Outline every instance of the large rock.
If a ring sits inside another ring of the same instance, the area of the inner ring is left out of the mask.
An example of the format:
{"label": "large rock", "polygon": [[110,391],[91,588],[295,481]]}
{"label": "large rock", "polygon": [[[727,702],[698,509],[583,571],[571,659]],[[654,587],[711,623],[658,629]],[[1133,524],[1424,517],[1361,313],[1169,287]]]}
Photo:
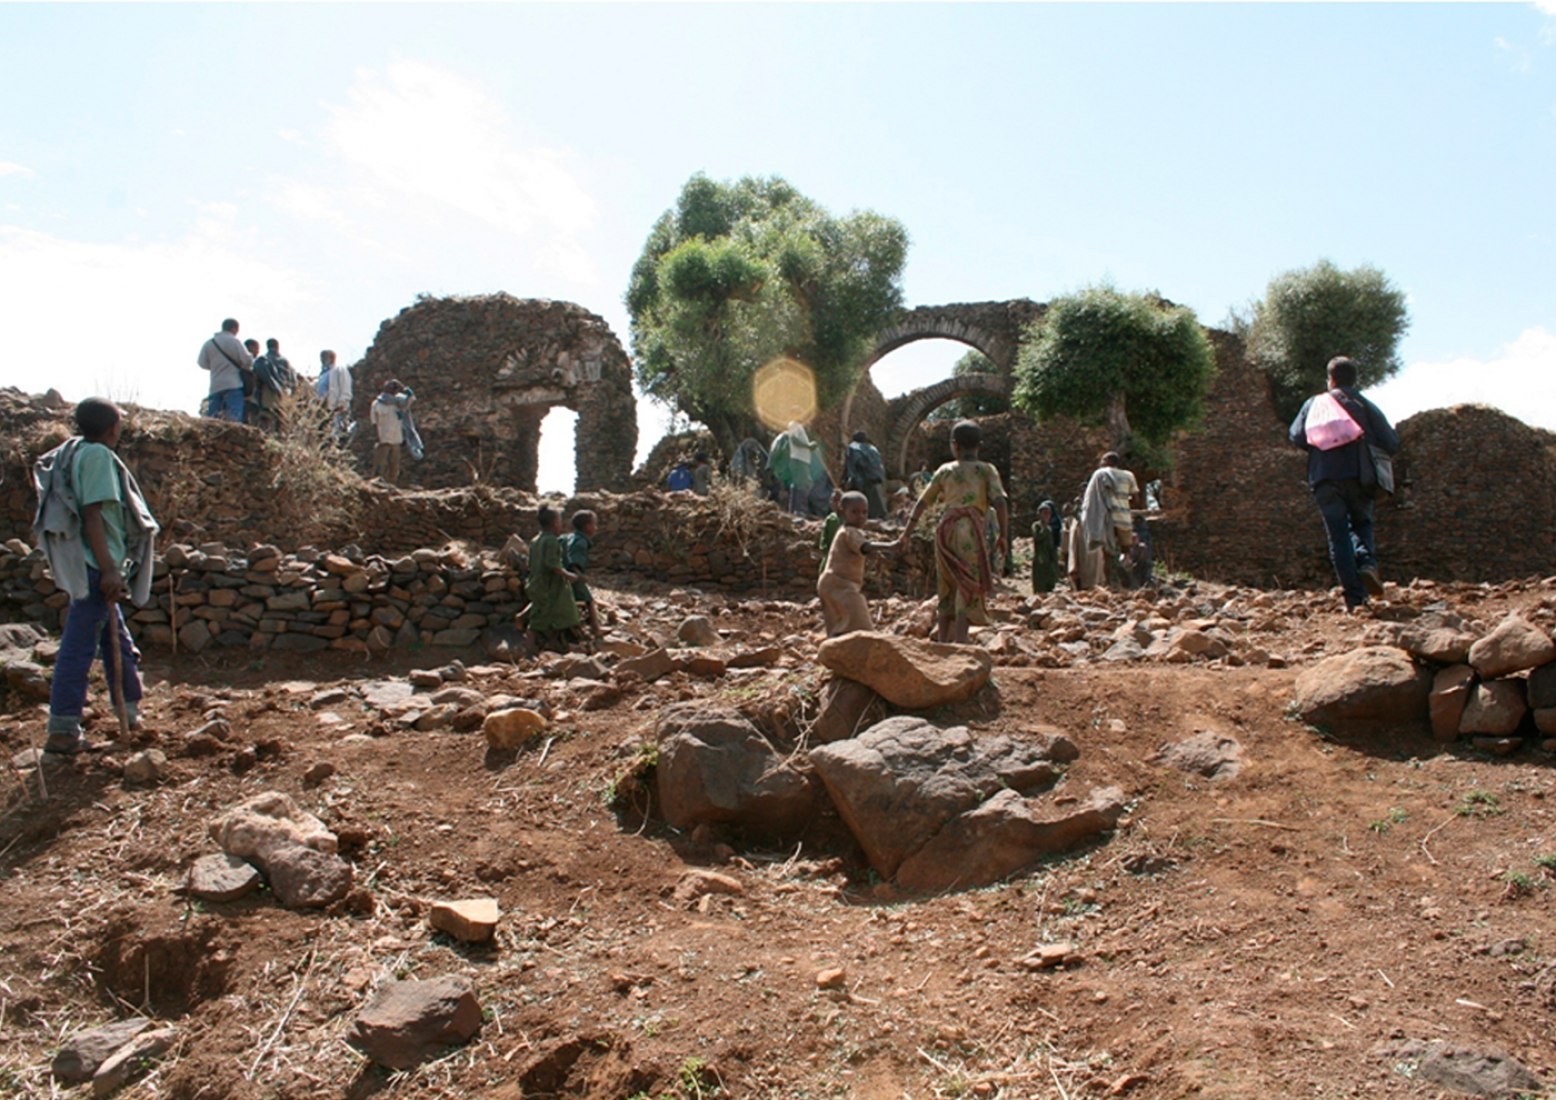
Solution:
{"label": "large rock", "polygon": [[1457,665],[1437,672],[1433,680],[1429,701],[1429,712],[1433,735],[1437,740],[1446,742],[1455,740],[1459,734],[1461,721],[1475,683],[1475,672],[1469,665]]}
{"label": "large rock", "polygon": [[350,892],[354,878],[353,867],[337,855],[298,845],[292,845],[273,850],[268,854],[264,867],[272,890],[283,906],[294,909],[323,908],[343,899]]}
{"label": "large rock", "polygon": [[694,615],[687,618],[678,626],[677,637],[684,644],[695,647],[705,647],[718,645],[721,640],[719,633],[706,616]]}
{"label": "large rock", "polygon": [[1238,739],[1209,732],[1200,732],[1181,741],[1162,745],[1158,748],[1155,758],[1156,762],[1196,775],[1213,780],[1231,779],[1238,774],[1242,765],[1242,747]]}
{"label": "large rock", "polygon": [[904,889],[929,892],[980,886],[1000,881],[1045,856],[1064,852],[1115,828],[1126,803],[1122,792],[1116,786],[1093,790],[1084,802],[1059,807],[1047,799],[1026,799],[1013,790],[1001,790],[979,806],[956,817],[899,866],[895,883]]}
{"label": "large rock", "polygon": [[118,1049],[98,1067],[92,1078],[92,1091],[94,1100],[104,1100],[138,1076],[147,1072],[154,1060],[171,1049],[177,1038],[177,1028],[169,1026],[154,1030],[142,1032]]}
{"label": "large rock", "polygon": [[654,778],[664,820],[681,829],[703,824],[728,825],[766,835],[785,836],[801,830],[813,815],[818,793],[808,777],[793,767],[747,720],[735,713],[711,710],[694,703],[667,708],[660,717],[656,732],[660,752]]}
{"label": "large rock", "polygon": [[346,1042],[379,1065],[398,1070],[410,1069],[451,1047],[468,1041],[479,1030],[483,1016],[471,981],[462,975],[450,975],[435,979],[387,982],[360,1012]]}
{"label": "large rock", "polygon": [[1556,660],[1556,644],[1548,633],[1516,613],[1510,613],[1487,635],[1476,641],[1469,651],[1468,660],[1483,679],[1492,679],[1541,666]]}
{"label": "large rock", "polygon": [[300,846],[327,853],[337,851],[337,839],[317,817],[302,810],[290,796],[281,792],[269,791],[252,797],[213,820],[209,827],[209,833],[225,853],[255,862],[263,870],[271,852],[285,847]]}
{"label": "large rock", "polygon": [[1507,1097],[1538,1094],[1543,1088],[1541,1080],[1514,1058],[1500,1051],[1475,1049],[1453,1045],[1440,1040],[1405,1040],[1381,1044],[1373,1049],[1372,1054],[1408,1071],[1408,1075],[1457,1092],[1484,1097]]}
{"label": "large rock", "polygon": [[992,657],[984,647],[935,643],[885,633],[860,631],[824,641],[817,656],[821,664],[839,675],[865,684],[896,706],[911,709],[926,709],[968,699],[986,684],[992,671]]}
{"label": "large rock", "polygon": [[199,900],[222,903],[238,900],[256,890],[261,879],[258,870],[244,859],[224,853],[215,853],[200,858],[190,866],[184,891],[190,896]]}
{"label": "large rock", "polygon": [[811,729],[811,743],[824,744],[853,737],[863,727],[870,712],[881,716],[880,698],[875,691],[858,681],[838,677],[830,680],[822,691],[819,711]]}
{"label": "large rock", "polygon": [[641,655],[621,660],[616,666],[615,670],[618,675],[632,674],[642,678],[647,683],[676,671],[681,666],[666,649],[658,648]]}
{"label": "large rock", "polygon": [[876,724],[857,737],[812,749],[811,759],[845,822],[859,841],[876,872],[891,879],[905,860],[925,846],[952,818],[976,807],[1003,788],[1024,794],[1051,786],[1059,774],[1055,764],[1076,759],[1079,750],[1062,735],[1041,733],[1028,742],[1000,736],[974,738],[964,727],[940,728],[918,717],[900,716]]}
{"label": "large rock", "polygon": [[1527,711],[1526,695],[1523,684],[1515,680],[1497,680],[1477,684],[1470,694],[1459,727],[1460,734],[1501,736],[1513,733],[1518,727]]}
{"label": "large rock", "polygon": [[515,707],[493,711],[484,718],[481,732],[493,750],[508,751],[520,749],[548,726],[544,716],[529,708]]}
{"label": "large rock", "polygon": [[151,1026],[151,1021],[141,1018],[131,1018],[76,1032],[69,1036],[55,1054],[51,1064],[51,1072],[54,1078],[65,1084],[77,1084],[89,1080],[109,1057]]}
{"label": "large rock", "polygon": [[1535,710],[1556,708],[1556,662],[1536,669],[1530,674],[1527,685],[1529,707]]}
{"label": "large rock", "polygon": [[1374,727],[1419,722],[1427,717],[1432,675],[1424,668],[1415,664],[1404,650],[1385,646],[1373,646],[1330,657],[1303,671],[1296,680],[1293,709],[1304,722],[1337,727]]}
{"label": "large rock", "polygon": [[1410,624],[1400,627],[1397,633],[1397,644],[1417,659],[1440,665],[1458,665],[1466,662],[1469,651],[1475,640],[1460,616],[1450,610],[1426,613]]}

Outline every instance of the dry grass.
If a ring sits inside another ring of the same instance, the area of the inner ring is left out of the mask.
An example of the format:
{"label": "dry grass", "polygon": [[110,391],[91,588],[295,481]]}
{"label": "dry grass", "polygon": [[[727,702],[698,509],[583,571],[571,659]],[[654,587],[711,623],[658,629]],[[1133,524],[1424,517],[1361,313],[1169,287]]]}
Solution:
{"label": "dry grass", "polygon": [[331,414],[302,386],[283,397],[278,413],[279,429],[264,436],[264,445],[272,460],[273,513],[277,527],[292,530],[303,540],[317,540],[353,526],[361,506],[357,491],[362,481],[354,469],[352,453],[333,432]]}
{"label": "dry grass", "polygon": [[774,505],[758,492],[754,484],[738,479],[716,482],[705,499],[713,507],[718,523],[717,536],[722,538],[727,535],[735,540],[742,555],[749,556],[749,548],[753,539],[774,516]]}

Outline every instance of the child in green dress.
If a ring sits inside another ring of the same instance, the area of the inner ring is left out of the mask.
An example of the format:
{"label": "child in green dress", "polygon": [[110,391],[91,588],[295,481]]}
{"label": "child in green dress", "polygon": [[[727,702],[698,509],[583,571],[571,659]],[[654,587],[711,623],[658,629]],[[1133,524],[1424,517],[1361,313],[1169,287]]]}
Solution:
{"label": "child in green dress", "polygon": [[592,510],[579,510],[571,518],[572,533],[563,539],[563,566],[580,578],[572,583],[572,592],[582,617],[587,620],[593,640],[598,641],[601,636],[596,603],[584,577],[589,566],[589,553],[598,529],[597,515]]}
{"label": "child in green dress", "polygon": [[571,587],[580,577],[565,567],[563,557],[561,513],[549,506],[541,506],[537,513],[539,532],[530,544],[528,590],[530,605],[528,612],[528,635],[537,648],[560,648],[564,652],[582,618]]}

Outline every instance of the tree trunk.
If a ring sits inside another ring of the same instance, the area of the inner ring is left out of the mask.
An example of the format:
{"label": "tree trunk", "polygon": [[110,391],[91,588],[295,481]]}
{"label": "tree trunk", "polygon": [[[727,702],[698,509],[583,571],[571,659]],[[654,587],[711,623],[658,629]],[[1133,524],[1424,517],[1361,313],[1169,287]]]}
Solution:
{"label": "tree trunk", "polygon": [[1128,419],[1124,395],[1116,392],[1110,397],[1105,414],[1105,419],[1112,443],[1112,449],[1122,456],[1127,456],[1131,448],[1132,432]]}

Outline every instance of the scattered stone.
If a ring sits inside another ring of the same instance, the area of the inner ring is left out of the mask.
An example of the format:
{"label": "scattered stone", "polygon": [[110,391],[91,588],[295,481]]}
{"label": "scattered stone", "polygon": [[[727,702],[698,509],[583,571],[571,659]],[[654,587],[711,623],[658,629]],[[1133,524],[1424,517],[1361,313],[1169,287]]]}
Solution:
{"label": "scattered stone", "polygon": [[617,664],[615,669],[618,675],[633,674],[650,683],[677,670],[680,664],[662,646],[636,657],[624,659]]}
{"label": "scattered stone", "polygon": [[1459,730],[1461,734],[1503,736],[1510,734],[1517,729],[1527,711],[1526,692],[1521,682],[1507,680],[1495,680],[1477,684],[1470,693],[1461,720]]}
{"label": "scattered stone", "polygon": [[812,782],[771,745],[751,723],[737,714],[690,703],[669,707],[661,715],[655,728],[660,757],[654,775],[659,804],[666,821],[676,828],[693,828],[700,824],[730,825],[770,837],[785,837],[803,829],[812,817],[818,793]]}
{"label": "scattered stone", "polygon": [[814,977],[815,986],[821,990],[840,990],[845,988],[847,975],[845,969],[838,967],[830,967],[818,970]]}
{"label": "scattered stone", "polygon": [[1475,638],[1455,615],[1448,621],[1441,614],[1427,615],[1400,631],[1397,644],[1414,657],[1437,665],[1461,665],[1466,663]]}
{"label": "scattered stone", "polygon": [[1101,659],[1110,662],[1123,662],[1139,660],[1144,658],[1146,652],[1134,638],[1130,637],[1117,641],[1103,653]]}
{"label": "scattered stone", "polygon": [[482,724],[482,732],[490,748],[500,751],[514,751],[522,748],[537,734],[546,729],[547,723],[545,717],[536,711],[521,707],[515,707],[495,711],[487,715]]}
{"label": "scattered stone", "polygon": [[708,894],[739,896],[745,893],[743,884],[733,876],[702,868],[693,868],[684,873],[674,888],[673,895],[676,899],[685,902],[693,901]]}
{"label": "scattered stone", "polygon": [[1077,954],[1075,944],[1068,942],[1060,942],[1041,946],[1021,959],[1021,964],[1029,970],[1038,971],[1056,968],[1075,958]]}
{"label": "scattered stone", "polygon": [[1225,657],[1229,651],[1225,642],[1201,630],[1192,628],[1183,628],[1169,635],[1167,641],[1168,659],[1197,658],[1208,660],[1215,660]]}
{"label": "scattered stone", "polygon": [[312,695],[309,701],[310,707],[315,710],[334,706],[347,701],[350,697],[350,693],[343,687],[334,687],[321,690]]}
{"label": "scattered stone", "polygon": [[240,899],[256,890],[261,880],[260,872],[244,859],[224,853],[216,853],[204,856],[194,862],[189,869],[184,890],[188,896],[204,901],[224,903]]}
{"label": "scattered stone", "polygon": [[13,659],[4,660],[3,675],[6,685],[19,696],[27,701],[44,702],[50,699],[51,680],[47,671],[40,665],[30,660]]}
{"label": "scattered stone", "polygon": [[429,689],[441,687],[444,681],[440,671],[429,669],[416,669],[409,672],[407,677],[411,685],[415,688]]}
{"label": "scattered stone", "polygon": [[1138,852],[1124,859],[1121,864],[1124,870],[1130,874],[1143,875],[1157,874],[1169,870],[1177,865],[1177,860],[1154,853]]}
{"label": "scattered stone", "polygon": [[34,747],[18,752],[11,757],[11,764],[14,769],[24,772],[35,770],[41,762],[46,761],[47,756],[41,748]]}
{"label": "scattered stone", "polygon": [[971,810],[998,791],[1031,792],[1050,787],[1058,778],[1057,764],[1077,759],[1079,750],[1063,735],[1040,732],[1019,741],[999,735],[974,737],[963,727],[940,728],[919,717],[897,716],[874,725],[855,738],[817,747],[809,756],[843,818],[882,878],[893,878],[904,861],[925,846],[956,816]]}
{"label": "scattered stone", "polygon": [[310,789],[318,786],[336,773],[337,769],[335,765],[328,761],[319,761],[310,766],[304,773],[302,777],[303,786]]}
{"label": "scattered stone", "polygon": [[1547,631],[1533,624],[1515,612],[1508,615],[1487,635],[1475,642],[1468,653],[1468,661],[1484,679],[1492,679],[1541,666],[1556,660],[1556,644]]}
{"label": "scattered stone", "polygon": [[1458,737],[1462,718],[1475,682],[1475,673],[1472,667],[1462,664],[1437,671],[1428,700],[1430,720],[1434,737],[1441,742],[1453,741]]}
{"label": "scattered stone", "polygon": [[149,1069],[151,1062],[169,1050],[178,1036],[176,1029],[170,1026],[141,1032],[117,1050],[98,1067],[92,1078],[92,1091],[94,1100],[103,1100]]}
{"label": "scattered stone", "polygon": [[461,975],[449,975],[435,979],[386,982],[358,1015],[346,1042],[377,1064],[396,1070],[408,1070],[451,1047],[467,1042],[479,1030],[483,1016],[471,980]]}
{"label": "scattered stone", "polygon": [[265,869],[271,851],[299,845],[332,855],[337,849],[336,838],[317,817],[302,810],[291,797],[281,792],[270,791],[254,796],[213,820],[209,828],[210,835],[226,853],[252,860]]}
{"label": "scattered stone", "polygon": [[500,911],[497,899],[492,897],[434,903],[428,915],[428,923],[434,928],[464,942],[475,943],[489,942],[493,938],[500,916]]}
{"label": "scattered stone", "polygon": [[166,775],[167,757],[161,750],[149,749],[134,754],[125,761],[122,778],[127,785],[150,785],[158,782]]}
{"label": "scattered stone", "polygon": [[109,1057],[151,1026],[151,1020],[135,1017],[76,1032],[68,1037],[55,1054],[51,1064],[51,1074],[57,1080],[68,1085],[78,1084],[89,1080]]}
{"label": "scattered stone", "polygon": [[1239,773],[1243,760],[1242,746],[1236,738],[1209,732],[1200,732],[1184,740],[1159,746],[1154,762],[1215,781],[1233,778]]}
{"label": "scattered stone", "polygon": [[1293,709],[1304,722],[1321,725],[1365,728],[1418,722],[1427,716],[1432,676],[1400,649],[1383,646],[1370,646],[1325,659],[1301,672],[1296,681]]}
{"label": "scattered stone", "polygon": [[992,670],[992,656],[980,646],[948,645],[877,632],[858,631],[825,641],[819,649],[818,661],[836,674],[866,684],[894,705],[908,709],[927,709],[968,699],[987,683]]}
{"label": "scattered stone", "polygon": [[690,657],[681,662],[682,669],[689,674],[701,678],[712,679],[724,676],[727,671],[727,663],[722,659],[709,655],[698,654]]}
{"label": "scattered stone", "polygon": [[717,630],[705,616],[695,615],[685,619],[677,629],[677,639],[687,645],[697,647],[708,647],[718,645],[722,639]]}
{"label": "scattered stone", "polygon": [[777,646],[768,646],[757,649],[742,651],[729,658],[727,664],[730,669],[770,668],[776,665],[782,657],[782,649]]}
{"label": "scattered stone", "polygon": [[1383,1043],[1373,1049],[1371,1054],[1394,1064],[1397,1071],[1457,1091],[1483,1097],[1501,1097],[1540,1091],[1543,1087],[1541,1080],[1514,1058],[1500,1051],[1481,1051],[1436,1040],[1407,1040]]}
{"label": "scattered stone", "polygon": [[344,898],[351,891],[354,876],[352,866],[337,855],[298,845],[293,845],[272,851],[265,862],[264,867],[273,892],[283,906],[293,909],[324,908]]}
{"label": "scattered stone", "polygon": [[392,711],[410,702],[415,690],[409,682],[394,680],[382,680],[363,683],[360,687],[361,696],[368,706],[381,711]]}

